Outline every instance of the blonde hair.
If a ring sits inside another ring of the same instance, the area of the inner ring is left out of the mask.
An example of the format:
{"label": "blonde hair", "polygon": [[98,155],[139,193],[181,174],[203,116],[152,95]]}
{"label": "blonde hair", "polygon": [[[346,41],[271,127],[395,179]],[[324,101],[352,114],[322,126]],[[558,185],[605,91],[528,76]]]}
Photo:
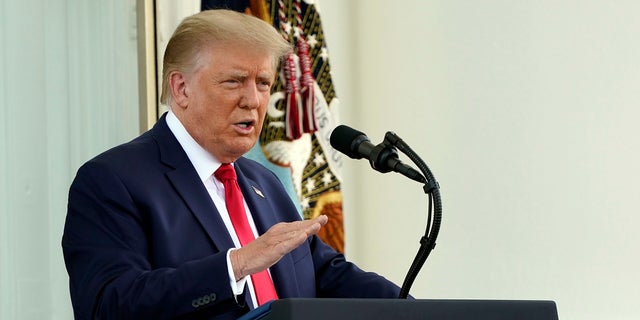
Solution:
{"label": "blonde hair", "polygon": [[188,17],[183,20],[177,28],[169,41],[164,54],[162,84],[161,102],[169,107],[172,99],[170,89],[169,76],[171,72],[176,71],[188,72],[195,68],[200,52],[219,41],[230,41],[244,43],[258,49],[264,50],[273,57],[273,66],[275,71],[280,60],[292,50],[291,45],[278,33],[276,29],[267,23],[253,16],[229,10],[206,10]]}

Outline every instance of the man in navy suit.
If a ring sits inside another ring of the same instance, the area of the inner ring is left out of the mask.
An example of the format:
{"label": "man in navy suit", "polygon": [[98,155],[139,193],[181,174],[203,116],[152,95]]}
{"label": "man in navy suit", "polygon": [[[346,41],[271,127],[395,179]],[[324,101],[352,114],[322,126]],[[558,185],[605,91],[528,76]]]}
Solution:
{"label": "man in navy suit", "polygon": [[[170,107],[153,128],[136,139],[102,153],[82,166],[70,188],[67,218],[62,243],[65,261],[70,278],[70,291],[76,319],[235,319],[258,305],[251,275],[266,270],[279,297],[392,298],[399,296],[399,288],[379,275],[361,270],[319,239],[316,234],[327,221],[326,215],[303,221],[277,177],[258,163],[242,157],[258,140],[279,60],[292,49],[269,24],[253,17],[227,10],[209,10],[184,19],[165,49],[162,101]],[[255,240],[241,247],[225,205],[224,186],[213,174],[222,164],[233,164]]]}

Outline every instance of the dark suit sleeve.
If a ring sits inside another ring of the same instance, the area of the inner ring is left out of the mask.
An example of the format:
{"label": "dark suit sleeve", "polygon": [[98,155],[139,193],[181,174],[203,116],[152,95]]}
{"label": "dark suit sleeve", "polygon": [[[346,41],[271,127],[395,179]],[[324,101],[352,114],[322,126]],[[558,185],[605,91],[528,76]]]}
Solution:
{"label": "dark suit sleeve", "polygon": [[70,289],[76,319],[164,319],[205,314],[209,316],[227,314],[241,314],[244,309],[242,298],[239,305],[231,292],[227,273],[226,252],[220,252],[175,266],[153,268],[150,227],[147,223],[145,208],[132,197],[126,183],[106,165],[89,162],[80,169],[70,189],[67,218],[62,243],[65,260],[70,278]]}

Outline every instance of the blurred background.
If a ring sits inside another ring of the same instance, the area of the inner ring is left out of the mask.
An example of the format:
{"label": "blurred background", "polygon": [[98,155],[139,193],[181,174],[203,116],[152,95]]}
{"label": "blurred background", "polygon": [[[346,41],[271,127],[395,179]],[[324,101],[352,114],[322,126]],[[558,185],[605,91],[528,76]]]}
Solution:
{"label": "blurred background", "polygon": [[[640,238],[638,234],[640,188],[635,180],[640,176],[640,41],[640,2],[583,0],[502,1],[370,0],[316,0],[326,37],[338,97],[340,121],[366,133],[374,144],[381,141],[386,131],[395,131],[425,160],[440,183],[443,200],[443,220],[437,244],[410,291],[416,298],[461,299],[540,299],[556,301],[561,319],[638,319],[640,294]],[[72,315],[60,242],[64,221],[68,188],[79,166],[99,152],[138,136],[140,127],[136,1],[0,0],[0,319],[72,319]],[[346,159],[342,182],[345,211],[346,256],[366,269],[375,271],[401,284],[420,242],[426,222],[427,203],[420,185],[401,176],[374,172],[366,162]]]}

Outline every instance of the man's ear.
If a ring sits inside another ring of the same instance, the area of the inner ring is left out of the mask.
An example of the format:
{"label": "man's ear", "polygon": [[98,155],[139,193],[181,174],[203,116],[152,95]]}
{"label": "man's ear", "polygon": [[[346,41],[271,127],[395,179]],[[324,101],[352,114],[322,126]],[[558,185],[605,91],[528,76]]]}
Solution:
{"label": "man's ear", "polygon": [[169,76],[170,87],[171,91],[172,99],[176,105],[182,108],[186,108],[188,105],[188,99],[189,97],[187,91],[187,80],[185,76],[182,72],[178,71],[172,71]]}

